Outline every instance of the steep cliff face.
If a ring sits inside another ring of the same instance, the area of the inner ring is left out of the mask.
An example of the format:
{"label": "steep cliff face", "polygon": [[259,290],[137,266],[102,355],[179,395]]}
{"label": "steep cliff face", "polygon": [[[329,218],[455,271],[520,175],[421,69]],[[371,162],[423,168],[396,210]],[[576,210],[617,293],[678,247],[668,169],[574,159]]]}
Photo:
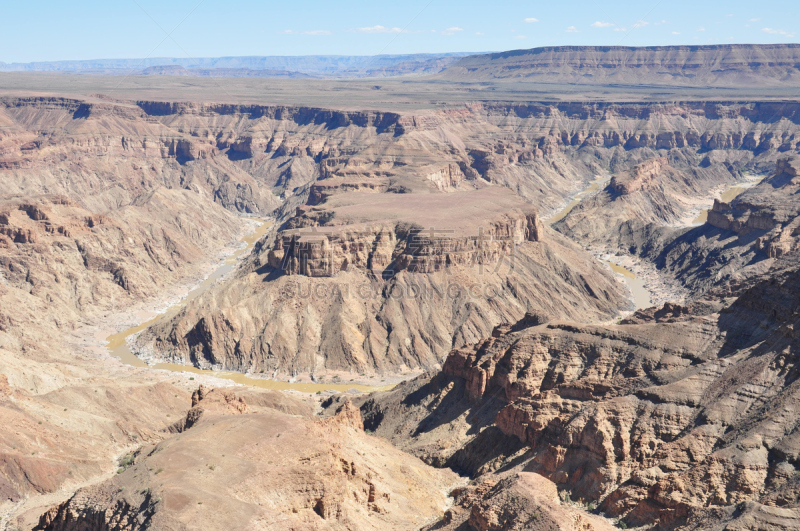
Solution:
{"label": "steep cliff face", "polygon": [[535,210],[501,188],[495,187],[472,192],[458,193],[452,196],[409,194],[389,195],[341,194],[320,206],[308,208],[298,208],[297,215],[285,224],[286,230],[281,230],[272,249],[268,252],[266,262],[269,266],[289,274],[301,274],[309,276],[332,276],[351,267],[368,271],[379,277],[387,277],[401,271],[432,273],[453,266],[496,266],[503,260],[511,257],[516,247],[525,242],[542,240],[544,228]]}
{"label": "steep cliff face", "polygon": [[146,355],[188,363],[270,373],[320,373],[331,369],[364,372],[397,372],[406,367],[434,367],[454,344],[469,343],[485,335],[499,322],[514,321],[534,310],[552,315],[604,319],[626,304],[621,284],[597,267],[593,259],[564,238],[543,227],[535,212],[506,190],[496,186],[485,190],[453,194],[387,194],[373,199],[373,194],[344,194],[289,221],[286,229],[278,233],[275,243],[258,248],[246,270],[235,279],[209,292],[171,321],[158,324],[137,338],[138,348]]}
{"label": "steep cliff face", "polygon": [[758,233],[758,238],[754,246],[758,250],[762,251],[770,258],[777,258],[798,249],[800,233],[800,202],[797,198],[800,187],[800,157],[779,159],[776,169],[776,174],[761,185],[737,198],[729,204],[714,200],[714,205],[708,215],[708,224],[723,230],[733,232],[742,238]]}
{"label": "steep cliff face", "polygon": [[151,118],[138,106],[124,102],[91,103],[59,98],[4,99],[0,104],[0,120],[5,126],[0,134],[0,167],[6,176],[0,186],[0,193],[31,195],[56,193],[64,195],[93,211],[99,212],[132,203],[138,196],[161,187],[193,190],[232,210],[253,213],[270,213],[279,203],[272,194],[260,188],[256,181],[220,154],[215,142],[166,128]]}
{"label": "steep cliff face", "polygon": [[789,254],[798,248],[798,216],[800,209],[798,202],[798,158],[794,156],[779,159],[774,174],[748,189],[728,204],[715,199],[705,224],[678,230],[664,227],[626,225],[628,232],[620,231],[620,239],[629,250],[654,263],[662,273],[675,278],[698,295],[715,286],[741,282],[750,277],[765,273],[774,265],[776,258]]}
{"label": "steep cliff face", "polygon": [[[0,192],[23,194],[62,193],[95,212],[129,203],[139,194],[159,186],[196,189],[231,210],[267,214],[279,206],[276,194],[288,199],[285,214],[306,201],[312,185],[320,181],[318,193],[335,182],[344,187],[360,186],[387,191],[444,192],[480,188],[487,182],[505,185],[546,212],[555,208],[602,169],[623,170],[653,155],[646,150],[672,150],[671,163],[698,151],[741,151],[729,161],[737,168],[750,162],[749,153],[761,158],[753,164],[773,164],[770,154],[797,149],[797,105],[764,103],[576,104],[475,105],[405,114],[374,111],[340,111],[303,107],[155,102],[84,101],[54,98],[5,99],[1,102],[0,165],[9,176]],[[687,158],[687,167],[701,163]],[[726,158],[710,160],[721,165]]]}
{"label": "steep cliff face", "polygon": [[[479,483],[516,466],[553,480],[567,496],[635,526],[655,524],[658,529],[702,528],[716,516],[731,521],[743,516],[734,509],[748,506],[747,518],[764,525],[780,514],[782,523],[790,522],[798,513],[798,491],[795,477],[797,386],[796,356],[800,276],[795,255],[784,257],[775,271],[736,289],[737,298],[725,300],[721,291],[689,307],[668,306],[643,312],[617,326],[591,326],[562,322],[524,324],[495,330],[493,337],[450,353],[441,374],[383,396],[375,395],[362,404],[366,425],[429,461],[454,467],[467,465]],[[489,503],[490,494],[474,500],[476,510]],[[527,446],[527,454],[517,450],[508,437]]]}
{"label": "steep cliff face", "polygon": [[[366,371],[435,365],[451,347],[475,341],[499,323],[519,320],[527,311],[540,311],[555,317],[607,318],[626,305],[617,297],[618,289],[584,257],[563,269],[564,256],[579,256],[557,237],[539,238],[539,223],[498,189],[510,189],[542,211],[552,211],[583,183],[608,170],[618,173],[599,207],[615,215],[605,226],[587,211],[577,226],[593,232],[624,222],[669,224],[684,217],[711,189],[742,180],[741,170],[771,168],[782,149],[796,150],[797,109],[796,105],[692,103],[676,104],[580,104],[478,105],[414,114],[399,114],[250,106],[152,105],[140,103],[160,124],[202,136],[211,134],[237,153],[237,162],[287,198],[279,213],[284,222],[277,234],[261,243],[249,269],[234,282],[190,306],[182,315],[143,334],[138,345],[144,355],[210,366],[294,374],[333,368]],[[443,272],[462,286],[483,286],[494,291],[489,301],[446,296]],[[464,266],[493,267],[508,261],[513,241],[525,266],[479,279]],[[391,293],[433,293],[422,302],[418,296],[391,301]],[[275,181],[277,164],[298,171]],[[452,231],[468,225],[473,229],[457,237]],[[369,296],[349,296],[360,285]],[[215,132],[209,133],[208,115],[214,116]],[[289,325],[304,330],[298,334],[286,332]],[[771,120],[778,111],[785,119]],[[425,244],[425,231],[434,229]]]}
{"label": "steep cliff face", "polygon": [[[244,224],[228,212],[196,194],[186,191],[160,189],[139,197],[134,204],[106,214],[94,214],[63,196],[30,197],[24,200],[8,200],[0,202],[0,272],[5,286],[25,297],[35,297],[59,309],[51,314],[70,321],[119,306],[125,301],[134,301],[153,296],[205,261],[206,254],[216,247],[224,247],[244,231]],[[7,306],[0,312],[15,323],[22,316]]]}
{"label": "steep cliff face", "polygon": [[[176,296],[183,287],[203,276],[222,251],[248,230],[247,224],[212,200],[207,192],[165,187],[157,174],[179,146],[127,146],[137,122],[149,139],[150,132],[136,108],[112,105],[96,110],[95,117],[79,103],[46,98],[0,104],[0,158],[7,163],[0,171],[0,370],[5,389],[0,400],[0,421],[16,428],[0,432],[0,483],[4,515],[8,499],[17,503],[27,497],[52,492],[107,472],[115,455],[138,440],[159,440],[159,431],[173,408],[180,407],[182,391],[158,378],[143,380],[122,371],[111,375],[85,336],[75,337],[83,326],[115,326],[107,317],[141,307],[142,301]],[[147,160],[138,173],[127,170]]]}

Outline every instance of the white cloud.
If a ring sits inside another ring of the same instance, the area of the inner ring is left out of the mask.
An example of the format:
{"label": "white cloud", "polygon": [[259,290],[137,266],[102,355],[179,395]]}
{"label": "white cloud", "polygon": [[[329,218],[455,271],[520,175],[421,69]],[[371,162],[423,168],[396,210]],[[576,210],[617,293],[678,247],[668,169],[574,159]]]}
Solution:
{"label": "white cloud", "polygon": [[535,23],[539,22],[539,19],[531,17],[529,18],[525,18],[523,21],[523,22],[528,23]]}
{"label": "white cloud", "polygon": [[568,33],[579,33],[579,31],[575,26],[571,26],[564,30]]}
{"label": "white cloud", "polygon": [[486,34],[482,32],[481,32],[476,32],[475,35],[478,36],[482,36]]}
{"label": "white cloud", "polygon": [[326,35],[332,35],[333,33],[332,31],[324,30],[314,30],[302,31],[286,30],[280,33],[283,34],[307,35],[319,36]]}
{"label": "white cloud", "polygon": [[457,33],[458,32],[464,31],[464,29],[459,27],[451,27],[446,29],[441,32],[444,35],[453,35]]}
{"label": "white cloud", "polygon": [[606,28],[615,26],[615,24],[610,22],[598,21],[597,21],[593,23],[592,22],[591,27],[598,28]]}
{"label": "white cloud", "polygon": [[731,14],[727,14],[726,17],[732,17],[735,15]]}
{"label": "white cloud", "polygon": [[639,20],[631,27],[634,29],[638,29],[646,26],[649,25],[649,22],[643,20]]}
{"label": "white cloud", "polygon": [[680,32],[674,31],[671,33],[674,35],[680,35]]}
{"label": "white cloud", "polygon": [[383,33],[401,33],[404,31],[400,28],[396,27],[388,28],[381,25],[376,25],[371,27],[362,27],[355,30],[350,30],[360,33],[374,34]]}
{"label": "white cloud", "polygon": [[706,31],[705,27],[702,27],[698,28],[698,31],[702,32]]}
{"label": "white cloud", "polygon": [[526,39],[527,37],[523,35],[518,35],[513,38],[515,39]]}
{"label": "white cloud", "polygon": [[748,20],[750,21],[748,22],[757,22],[761,21],[761,18],[752,18]]}
{"label": "white cloud", "polygon": [[668,24],[668,21],[666,20],[662,20],[658,22],[653,23],[657,26],[661,25]]}
{"label": "white cloud", "polygon": [[615,28],[614,31],[617,32],[627,32],[627,28],[623,28],[625,27],[621,28]]}
{"label": "white cloud", "polygon": [[766,28],[762,28],[762,32],[773,35],[778,35],[786,37],[794,37],[795,33],[780,29]]}

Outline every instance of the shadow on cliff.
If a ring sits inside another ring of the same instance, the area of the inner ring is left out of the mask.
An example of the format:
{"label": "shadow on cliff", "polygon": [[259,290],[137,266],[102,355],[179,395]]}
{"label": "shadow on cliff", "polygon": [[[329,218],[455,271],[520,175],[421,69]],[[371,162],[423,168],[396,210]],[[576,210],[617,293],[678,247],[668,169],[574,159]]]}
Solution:
{"label": "shadow on cliff", "polygon": [[[489,467],[495,469],[505,466],[509,457],[518,453],[524,446],[517,438],[505,435],[494,423],[497,414],[507,403],[500,399],[502,388],[477,402],[470,399],[466,391],[466,382],[460,378],[440,373],[433,376],[427,375],[402,383],[390,392],[371,395],[362,403],[361,408],[365,429],[390,440],[416,455],[432,466],[450,468],[460,474],[473,477]],[[455,452],[447,449],[458,448]]]}

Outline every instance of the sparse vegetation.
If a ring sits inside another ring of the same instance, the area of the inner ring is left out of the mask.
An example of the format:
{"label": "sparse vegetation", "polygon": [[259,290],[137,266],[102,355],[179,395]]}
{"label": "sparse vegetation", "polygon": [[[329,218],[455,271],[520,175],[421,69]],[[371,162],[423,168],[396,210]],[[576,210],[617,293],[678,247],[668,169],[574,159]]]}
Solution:
{"label": "sparse vegetation", "polygon": [[[122,471],[123,471],[131,466],[135,463],[135,457],[133,453],[129,453],[122,457],[118,461],[118,465]],[[122,473],[119,470],[118,473]]]}

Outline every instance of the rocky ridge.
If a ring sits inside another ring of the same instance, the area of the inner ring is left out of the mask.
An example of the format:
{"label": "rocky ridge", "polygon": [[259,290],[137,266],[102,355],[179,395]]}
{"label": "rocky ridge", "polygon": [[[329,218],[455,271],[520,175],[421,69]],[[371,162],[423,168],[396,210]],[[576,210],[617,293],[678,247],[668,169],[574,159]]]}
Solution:
{"label": "rocky ridge", "polygon": [[[382,440],[364,433],[359,410],[346,402],[333,418],[314,421],[267,410],[247,414],[245,403],[228,392],[199,389],[195,394],[194,406],[187,415],[182,432],[160,444],[141,448],[128,468],[109,481],[77,492],[70,500],[44,514],[36,529],[67,531],[82,529],[206,529],[210,526],[240,530],[254,525],[317,529],[373,529],[377,527],[396,529],[417,529],[427,522],[438,518],[447,500],[443,490],[456,482],[456,475],[448,471],[434,470]],[[196,419],[197,408],[205,408],[203,415]]]}
{"label": "rocky ridge", "polygon": [[[590,179],[594,171],[616,170],[613,194],[631,198],[630,212],[616,208],[614,212],[629,219],[643,213],[662,224],[681,218],[707,191],[742,180],[742,171],[772,166],[783,148],[796,149],[794,107],[780,108],[786,120],[766,122],[775,108],[765,104],[690,104],[649,106],[637,104],[474,106],[420,115],[338,112],[308,115],[312,110],[216,106],[214,112],[261,114],[271,123],[277,118],[340,124],[349,134],[357,130],[368,146],[345,156],[331,145],[340,141],[339,132],[326,137],[326,145],[310,143],[297,132],[287,138],[245,132],[237,142],[248,150],[241,151],[253,170],[276,154],[292,153],[292,164],[303,163],[307,171],[303,186],[284,191],[283,227],[260,246],[249,268],[234,283],[197,302],[170,323],[143,333],[137,347],[148,356],[204,366],[296,374],[348,368],[363,372],[434,366],[452,346],[475,341],[501,322],[518,321],[529,310],[566,318],[579,307],[599,317],[591,307],[612,299],[610,290],[592,283],[583,292],[591,304],[568,307],[558,301],[583,282],[570,273],[567,288],[550,285],[535,271],[562,252],[545,244],[552,241],[565,248],[556,236],[521,244],[525,278],[526,286],[544,286],[560,295],[547,301],[531,289],[524,295],[499,277],[480,281],[503,295],[490,310],[480,301],[449,301],[441,296],[433,304],[416,300],[384,304],[390,293],[442,292],[440,280],[414,276],[410,270],[439,272],[441,264],[454,264],[460,286],[476,285],[475,278],[459,264],[495,263],[504,252],[474,253],[475,246],[446,238],[445,243],[423,246],[414,258],[407,251],[421,228],[449,231],[465,221],[450,222],[447,213],[464,198],[497,195],[501,185],[527,200],[552,206],[554,196],[565,197],[564,188],[554,189],[553,168],[562,176],[573,170]],[[172,127],[196,121],[190,116],[213,108],[187,104],[163,105],[146,109]],[[296,336],[268,323],[307,323],[316,331]],[[373,302],[349,301],[345,295],[352,285],[364,285]],[[476,216],[487,227],[506,212],[495,212]],[[314,294],[322,294],[312,307],[295,297],[299,293]],[[531,262],[523,249],[542,249]],[[427,318],[434,306],[443,318]],[[509,212],[518,206],[502,199]],[[476,242],[477,227],[468,241]],[[399,315],[403,306],[410,319]],[[414,329],[426,330],[416,338]],[[662,207],[653,214],[654,202]]]}
{"label": "rocky ridge", "polygon": [[[728,507],[750,507],[748,518],[764,521],[756,507],[782,507],[784,522],[793,522],[798,515],[794,465],[795,434],[792,410],[796,407],[794,371],[790,360],[796,350],[795,339],[798,274],[794,258],[785,257],[775,273],[740,287],[734,299],[707,298],[688,308],[673,306],[641,313],[620,325],[595,327],[563,322],[502,328],[482,343],[451,352],[440,375],[398,388],[394,397],[375,395],[362,405],[366,425],[432,463],[466,466],[481,482],[510,467],[539,474],[553,481],[570,498],[635,526],[656,524],[657,529],[690,529]],[[523,443],[525,451],[519,451],[513,440]]]}

